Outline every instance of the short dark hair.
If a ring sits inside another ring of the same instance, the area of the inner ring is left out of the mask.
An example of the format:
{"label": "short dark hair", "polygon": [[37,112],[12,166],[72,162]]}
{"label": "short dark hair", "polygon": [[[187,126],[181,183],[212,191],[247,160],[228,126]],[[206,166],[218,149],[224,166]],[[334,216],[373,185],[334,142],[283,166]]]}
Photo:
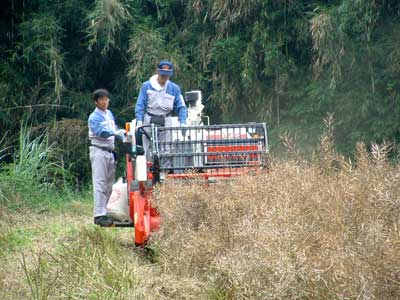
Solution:
{"label": "short dark hair", "polygon": [[98,89],[93,92],[93,100],[96,101],[100,98],[100,97],[105,96],[109,98],[110,96],[109,92],[105,89]]}

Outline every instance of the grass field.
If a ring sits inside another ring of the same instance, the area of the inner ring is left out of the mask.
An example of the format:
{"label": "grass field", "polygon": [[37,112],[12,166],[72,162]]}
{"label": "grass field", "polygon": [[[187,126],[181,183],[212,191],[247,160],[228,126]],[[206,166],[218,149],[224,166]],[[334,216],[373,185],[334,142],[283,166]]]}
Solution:
{"label": "grass field", "polygon": [[220,300],[235,299],[365,299],[400,300],[400,166],[388,161],[389,145],[372,145],[369,152],[363,144],[357,145],[357,155],[352,162],[333,151],[332,136],[329,129],[321,138],[318,146],[309,159],[303,159],[289,138],[283,139],[287,153],[283,159],[275,157],[271,162],[271,171],[255,176],[246,176],[208,186],[184,182],[169,182],[157,189],[155,203],[162,216],[162,229],[152,237],[147,248],[134,248],[133,243],[133,229],[99,228],[92,224],[92,202],[91,193],[61,195],[53,190],[38,189],[31,206],[28,187],[10,194],[11,187],[0,182],[7,189],[0,192],[0,300],[23,299],[200,299]]}
{"label": "grass field", "polygon": [[400,198],[400,168],[385,161],[384,151],[369,153],[359,144],[357,166],[337,157],[334,164],[321,157],[313,162],[290,160],[273,162],[271,172],[256,176],[249,176],[207,187],[185,183],[169,182],[158,191],[157,205],[163,217],[163,229],[153,236],[148,249],[133,248],[131,229],[101,229],[92,225],[90,196],[72,201],[49,212],[32,212],[28,209],[12,210],[2,207],[0,222],[0,299],[400,299],[400,240],[399,236]]}

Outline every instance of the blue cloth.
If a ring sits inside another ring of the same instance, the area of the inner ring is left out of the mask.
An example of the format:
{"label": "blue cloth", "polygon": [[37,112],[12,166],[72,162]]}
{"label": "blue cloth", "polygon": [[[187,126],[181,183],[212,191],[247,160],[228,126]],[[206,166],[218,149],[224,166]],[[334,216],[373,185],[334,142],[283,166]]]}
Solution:
{"label": "blue cloth", "polygon": [[164,67],[162,66],[168,66],[169,68],[169,69],[173,70],[173,64],[169,61],[165,60],[161,60],[163,61],[160,61],[157,67],[158,67],[158,70],[160,70]]}
{"label": "blue cloth", "polygon": [[172,76],[173,74],[173,65],[170,61],[164,60],[163,60],[158,64],[157,68],[158,67],[157,71],[158,71],[160,75]]}
{"label": "blue cloth", "polygon": [[[158,115],[167,115],[173,110],[175,111],[181,124],[186,124],[187,115],[188,115],[186,106],[181,93],[180,87],[176,84],[169,80],[166,82],[164,87],[160,87],[156,81],[156,75],[149,80],[145,82],[142,86],[136,105],[135,110],[136,119],[143,122],[145,113],[149,110],[148,104],[149,100],[149,95],[152,99],[153,103],[151,103],[151,113]],[[169,99],[173,100],[173,105],[169,106],[168,103]],[[161,104],[156,98],[160,98],[159,97],[164,98]]]}
{"label": "blue cloth", "polygon": [[119,129],[118,128],[115,123],[115,119],[111,111],[110,110],[102,111],[100,109],[96,108],[91,114],[89,117],[88,121],[89,125],[89,129],[92,134],[93,135],[104,138],[107,138],[114,135],[115,130]]}

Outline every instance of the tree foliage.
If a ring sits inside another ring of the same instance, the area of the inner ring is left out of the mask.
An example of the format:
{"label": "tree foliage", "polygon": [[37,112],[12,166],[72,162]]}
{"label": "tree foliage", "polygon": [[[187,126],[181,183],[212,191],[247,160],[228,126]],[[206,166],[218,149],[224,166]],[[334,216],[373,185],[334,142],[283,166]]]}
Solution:
{"label": "tree foliage", "polygon": [[10,144],[14,144],[21,121],[28,118],[33,125],[56,124],[64,118],[85,120],[93,107],[89,94],[96,88],[103,87],[113,92],[111,106],[120,124],[132,118],[135,103],[141,83],[151,76],[159,59],[171,59],[177,67],[174,79],[186,91],[190,89],[202,89],[206,101],[206,109],[215,122],[266,121],[273,126],[290,119],[305,124],[319,120],[328,112],[335,113],[337,139],[342,150],[349,152],[359,140],[366,142],[386,139],[398,141],[400,137],[400,76],[399,24],[400,2],[393,0],[332,0],[328,1],[258,0],[245,1],[156,0],[77,0],[57,1],[49,0],[19,1],[8,0],[1,3],[0,52],[0,137],[6,132],[10,132]]}

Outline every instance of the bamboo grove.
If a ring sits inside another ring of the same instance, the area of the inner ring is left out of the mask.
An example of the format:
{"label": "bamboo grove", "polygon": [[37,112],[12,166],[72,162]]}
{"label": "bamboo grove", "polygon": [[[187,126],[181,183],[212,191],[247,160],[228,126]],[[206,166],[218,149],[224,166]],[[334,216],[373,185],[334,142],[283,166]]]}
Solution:
{"label": "bamboo grove", "polygon": [[4,0],[0,5],[0,140],[3,136],[3,147],[13,148],[23,121],[39,129],[47,128],[53,140],[60,144],[65,164],[74,163],[73,171],[82,177],[88,175],[78,167],[86,152],[86,135],[85,122],[93,106],[90,96],[93,90],[100,87],[108,88],[112,94],[111,106],[120,124],[133,118],[134,107],[140,86],[154,72],[156,62],[162,58],[170,59],[177,65],[174,81],[180,84],[183,90],[198,89],[203,91],[207,112],[215,122],[266,121],[271,128],[287,123],[305,125],[318,123],[327,112],[334,113],[336,121],[335,134],[340,150],[350,154],[357,141],[371,142],[387,140],[396,143],[400,137],[400,3],[396,0],[330,0],[326,1],[306,0],[153,0]]}

